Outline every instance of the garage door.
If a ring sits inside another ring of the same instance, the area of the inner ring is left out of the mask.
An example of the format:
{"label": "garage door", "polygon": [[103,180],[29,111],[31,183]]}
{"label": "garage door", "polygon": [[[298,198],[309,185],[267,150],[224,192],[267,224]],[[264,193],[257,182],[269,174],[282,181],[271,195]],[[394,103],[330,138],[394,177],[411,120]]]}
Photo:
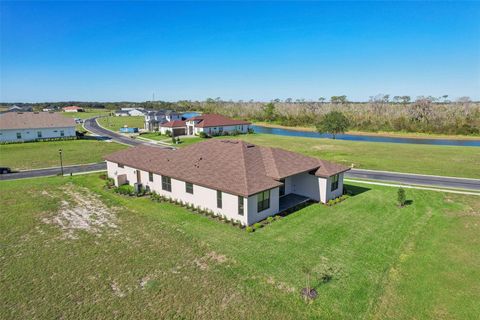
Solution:
{"label": "garage door", "polygon": [[184,128],[176,128],[174,129],[173,130],[173,134],[176,136],[181,135],[185,135],[186,133],[186,129]]}

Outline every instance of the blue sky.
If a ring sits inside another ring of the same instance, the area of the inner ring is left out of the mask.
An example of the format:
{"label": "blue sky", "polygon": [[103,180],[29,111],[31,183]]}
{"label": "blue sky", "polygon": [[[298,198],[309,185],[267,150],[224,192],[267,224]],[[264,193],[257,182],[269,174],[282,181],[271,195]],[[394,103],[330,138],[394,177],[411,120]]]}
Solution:
{"label": "blue sky", "polygon": [[0,6],[0,101],[32,102],[70,100],[93,101],[149,101],[154,91],[156,99],[166,100],[215,98],[264,100],[292,98],[315,99],[345,94],[352,100],[366,100],[369,96],[381,93],[396,95],[449,95],[453,98],[466,95],[480,100],[480,2],[295,2],[38,2],[2,2]]}

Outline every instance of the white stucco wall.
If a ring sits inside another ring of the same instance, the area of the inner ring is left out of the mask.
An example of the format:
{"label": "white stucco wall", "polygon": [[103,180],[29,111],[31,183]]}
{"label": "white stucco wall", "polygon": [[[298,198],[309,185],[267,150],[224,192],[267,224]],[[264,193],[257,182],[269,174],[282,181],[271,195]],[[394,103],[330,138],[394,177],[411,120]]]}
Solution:
{"label": "white stucco wall", "polygon": [[[189,126],[193,126],[193,135],[197,135],[201,132],[206,132],[204,133],[211,135],[209,134],[219,133],[221,128],[223,132],[231,132],[236,130],[237,131],[241,133],[247,133],[250,126],[248,125],[223,126],[211,127],[206,127],[204,128],[200,127],[196,127],[194,121],[187,121],[186,125]],[[187,135],[189,131],[187,129]]]}
{"label": "white stucco wall", "polygon": [[[10,130],[0,129],[0,141],[29,141],[37,139],[49,138],[61,138],[61,130],[65,131],[63,137],[71,137],[76,135],[75,131],[75,127],[61,127],[57,128],[42,128],[22,129],[18,129]],[[37,132],[39,131],[42,132],[42,137],[38,138]],[[17,139],[17,133],[21,133],[21,139]]]}
{"label": "white stucco wall", "polygon": [[279,187],[270,190],[270,207],[262,212],[257,212],[257,194],[248,197],[248,225],[254,224],[254,223],[262,220],[268,217],[268,216],[272,216],[278,213],[279,209]]}
{"label": "white stucco wall", "polygon": [[[186,193],[185,182],[177,179],[171,179],[171,192],[162,189],[162,184],[161,175],[153,174],[153,182],[149,181],[149,175],[147,171],[140,170],[141,174],[141,182],[144,187],[149,186],[151,191],[155,191],[158,194],[191,204],[195,206],[199,206],[203,209],[212,210],[216,215],[220,214],[226,216],[230,219],[240,220],[243,224],[247,224],[247,202],[245,198],[243,199],[244,203],[244,216],[238,215],[238,196],[224,192],[222,192],[222,208],[217,208],[217,190],[212,189],[194,184],[193,189],[193,194]],[[129,184],[133,186],[137,181],[136,169],[131,167],[125,166],[121,168],[115,163],[107,161],[107,169],[109,177],[114,179],[118,187],[118,176],[126,175]]]}
{"label": "white stucco wall", "polygon": [[290,177],[291,179],[291,192],[297,194],[305,196],[311,198],[312,200],[319,201],[321,200],[321,193],[325,192],[323,188],[320,187],[319,179],[317,176],[309,174],[308,172],[304,172]]}

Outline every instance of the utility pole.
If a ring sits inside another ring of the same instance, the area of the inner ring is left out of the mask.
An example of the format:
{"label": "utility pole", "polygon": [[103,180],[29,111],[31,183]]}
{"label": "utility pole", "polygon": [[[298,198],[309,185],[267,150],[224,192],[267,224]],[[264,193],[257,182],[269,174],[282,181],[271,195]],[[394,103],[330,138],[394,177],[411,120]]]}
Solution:
{"label": "utility pole", "polygon": [[62,153],[62,149],[59,149],[60,164],[61,166],[61,173],[62,177],[64,175],[63,164]]}

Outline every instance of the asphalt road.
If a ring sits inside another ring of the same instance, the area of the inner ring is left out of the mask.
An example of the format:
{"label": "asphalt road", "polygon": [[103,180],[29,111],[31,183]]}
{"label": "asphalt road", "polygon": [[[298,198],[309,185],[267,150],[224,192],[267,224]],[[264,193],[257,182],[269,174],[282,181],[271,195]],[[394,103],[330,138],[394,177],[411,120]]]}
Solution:
{"label": "asphalt road", "polygon": [[162,148],[171,149],[175,149],[170,147],[169,147],[151,143],[148,142],[130,138],[127,136],[105,129],[98,125],[96,118],[89,118],[91,119],[86,119],[84,123],[84,127],[89,131],[101,137],[107,138],[111,139],[116,142],[132,146],[146,145],[151,146],[156,146]]}
{"label": "asphalt road", "polygon": [[440,187],[445,188],[453,188],[473,190],[480,191],[480,179],[471,179],[439,176],[421,175],[414,174],[379,171],[357,169],[353,169],[349,171],[344,175],[348,178],[373,180],[385,182],[393,182],[405,184]]}
{"label": "asphalt road", "polygon": [[[51,168],[41,169],[37,169],[17,172],[8,174],[0,174],[0,180],[12,180],[25,178],[29,178],[61,175],[61,167],[53,167]],[[64,175],[68,175],[71,173],[77,173],[94,171],[101,170],[106,170],[106,165],[105,161],[100,163],[68,166],[64,166]]]}
{"label": "asphalt road", "polygon": [[[480,191],[480,179],[472,179],[412,174],[358,169],[352,169],[345,174],[346,178],[359,179],[365,179],[385,182],[389,182],[425,186],[431,186],[443,188],[453,188]],[[144,145],[155,146],[162,148],[174,148],[153,144],[128,137],[105,129],[99,126],[94,117],[90,119],[86,119],[84,125],[86,129],[101,137],[111,139],[117,142],[132,146]],[[60,174],[61,170],[58,166],[57,168],[53,168],[32,170],[8,174],[0,175],[0,180],[7,180],[56,175]],[[64,174],[102,170],[106,169],[106,163],[98,163],[96,164],[79,165],[64,167]]]}

